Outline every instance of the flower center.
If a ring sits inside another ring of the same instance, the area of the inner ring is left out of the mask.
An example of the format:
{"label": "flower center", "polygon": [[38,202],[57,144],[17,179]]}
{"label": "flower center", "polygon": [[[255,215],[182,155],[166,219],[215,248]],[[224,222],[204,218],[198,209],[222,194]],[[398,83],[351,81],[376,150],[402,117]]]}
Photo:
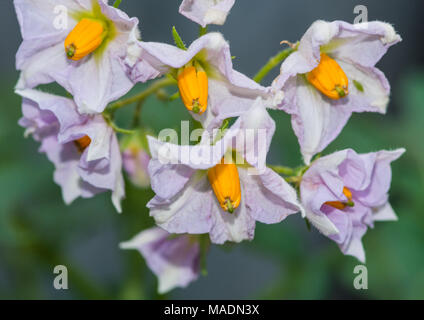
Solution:
{"label": "flower center", "polygon": [[232,163],[228,164],[224,164],[224,159],[222,159],[220,164],[218,164],[212,168],[208,172],[208,178],[217,199],[221,206],[223,210],[233,213],[235,209],[239,206],[241,200],[241,196],[240,181],[238,171],[236,165]]}
{"label": "flower center", "polygon": [[320,62],[318,66],[307,74],[307,80],[318,90],[326,96],[331,99],[335,99],[336,100],[344,97],[349,94],[348,87],[348,79],[346,75],[343,70],[337,62],[324,53],[322,53]]}
{"label": "flower center", "polygon": [[200,67],[197,68],[193,66],[185,66],[180,72],[178,76],[178,85],[181,97],[184,104],[188,110],[197,113],[201,114],[205,111],[207,107],[208,93],[208,78],[205,71]]}
{"label": "flower center", "polygon": [[87,135],[83,137],[74,141],[74,145],[75,144],[77,148],[80,153],[83,153],[87,147],[91,144],[91,140]]}
{"label": "flower center", "polygon": [[346,187],[343,188],[343,193],[346,197],[349,200],[345,202],[337,201],[328,201],[323,204],[325,204],[334,208],[341,210],[345,209],[347,207],[354,207],[354,203],[352,200],[352,194],[350,190]]}
{"label": "flower center", "polygon": [[66,39],[64,44],[67,57],[72,60],[77,61],[83,58],[96,50],[103,42],[107,35],[106,29],[104,25],[100,20],[85,18],[83,18],[68,35]]}

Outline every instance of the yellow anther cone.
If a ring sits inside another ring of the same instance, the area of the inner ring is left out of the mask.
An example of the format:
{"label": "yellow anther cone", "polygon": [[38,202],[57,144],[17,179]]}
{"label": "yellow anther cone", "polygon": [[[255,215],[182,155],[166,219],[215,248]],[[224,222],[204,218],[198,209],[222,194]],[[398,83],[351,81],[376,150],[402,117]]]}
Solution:
{"label": "yellow anther cone", "polygon": [[206,111],[207,107],[208,93],[208,78],[205,71],[196,69],[194,66],[188,66],[181,71],[178,76],[178,84],[180,95],[184,104],[189,111],[196,113],[201,114]]}
{"label": "yellow anther cone", "polygon": [[216,165],[208,171],[208,178],[217,199],[222,209],[231,213],[239,206],[241,199],[241,195],[240,180],[237,167],[234,163],[224,164],[224,160],[222,160],[221,163]]}
{"label": "yellow anther cone", "polygon": [[327,55],[322,52],[320,62],[318,66],[313,70],[307,74],[307,80],[318,90],[326,96],[331,99],[335,99],[336,100],[344,97],[349,94],[348,87],[348,79],[345,73],[338,63]]}
{"label": "yellow anther cone", "polygon": [[85,18],[81,20],[69,34],[66,39],[64,44],[66,53],[68,58],[77,61],[83,58],[96,50],[102,43],[105,37],[105,32],[104,25],[100,22],[96,20]]}
{"label": "yellow anther cone", "polygon": [[87,147],[91,144],[91,139],[87,136],[85,136],[81,138],[74,141],[75,144],[77,148],[80,153],[84,152]]}

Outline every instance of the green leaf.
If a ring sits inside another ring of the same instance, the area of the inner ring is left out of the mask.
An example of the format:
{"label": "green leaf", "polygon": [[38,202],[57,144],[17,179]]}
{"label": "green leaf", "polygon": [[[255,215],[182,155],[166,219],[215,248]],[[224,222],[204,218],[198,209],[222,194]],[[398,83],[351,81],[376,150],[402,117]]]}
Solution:
{"label": "green leaf", "polygon": [[187,48],[179,34],[176,29],[174,25],[172,29],[172,34],[174,39],[175,45],[179,48],[183,50],[187,50]]}

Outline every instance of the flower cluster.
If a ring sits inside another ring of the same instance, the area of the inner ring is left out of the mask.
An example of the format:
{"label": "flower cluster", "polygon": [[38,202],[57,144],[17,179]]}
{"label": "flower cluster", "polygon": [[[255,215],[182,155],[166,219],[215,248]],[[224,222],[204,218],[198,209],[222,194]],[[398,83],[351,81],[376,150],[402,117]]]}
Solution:
{"label": "flower cluster", "polygon": [[[121,249],[138,249],[159,279],[159,292],[164,293],[178,286],[185,287],[199,276],[210,244],[237,243],[254,238],[256,223],[276,224],[295,214],[307,220],[323,234],[338,244],[342,252],[364,261],[365,255],[361,239],[375,221],[396,220],[396,216],[388,201],[388,193],[391,181],[391,163],[402,155],[404,149],[359,154],[349,148],[323,157],[319,154],[338,136],[353,112],[386,112],[390,91],[389,81],[375,66],[389,48],[401,40],[391,25],[377,21],[354,25],[340,21],[315,21],[300,40],[278,54],[252,79],[234,69],[229,45],[221,33],[207,31],[207,24],[223,24],[236,0],[183,0],[179,12],[201,26],[198,38],[187,48],[177,31],[173,28],[174,45],[141,41],[137,18],[131,18],[118,8],[120,1],[110,4],[105,0],[14,0],[23,40],[16,57],[16,66],[21,72],[15,92],[23,97],[21,126],[41,145],[40,149],[55,166],[54,180],[62,189],[64,201],[68,204],[79,197],[88,198],[110,190],[114,207],[119,213],[125,193],[123,171],[127,173],[128,181],[141,188],[152,188],[156,195],[147,204],[156,226],[143,231],[130,241],[121,244]],[[180,98],[189,116],[200,124],[197,143],[177,143],[171,136],[155,138],[150,129],[139,124],[140,109],[147,97],[154,94],[166,100]],[[267,164],[267,156],[276,125],[266,109],[276,109],[291,116],[293,129],[298,139],[305,164],[295,169]],[[132,130],[119,128],[114,121],[115,112],[136,103]],[[42,92],[40,86],[55,82],[66,90],[66,97]],[[281,72],[271,85],[263,86],[259,83],[271,69],[281,63]],[[121,99],[137,82],[149,82],[151,86],[133,97]],[[176,93],[169,96],[165,87],[175,87]]]}

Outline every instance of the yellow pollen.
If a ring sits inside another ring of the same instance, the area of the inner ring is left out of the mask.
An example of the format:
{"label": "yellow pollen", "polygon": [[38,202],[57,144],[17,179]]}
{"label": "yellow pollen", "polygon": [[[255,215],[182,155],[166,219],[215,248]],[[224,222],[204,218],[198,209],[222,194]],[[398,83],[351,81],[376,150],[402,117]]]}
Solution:
{"label": "yellow pollen", "polygon": [[68,58],[72,60],[77,61],[83,58],[96,50],[102,43],[106,36],[104,25],[98,20],[83,18],[68,35],[64,43],[66,53]]}
{"label": "yellow pollen", "polygon": [[346,187],[343,188],[343,193],[346,197],[348,200],[347,202],[335,201],[328,201],[323,204],[325,204],[334,208],[341,210],[345,209],[347,207],[352,207],[354,206],[354,202],[352,200],[352,194],[350,190]]}
{"label": "yellow pollen", "polygon": [[345,73],[338,63],[333,59],[324,53],[322,53],[320,62],[318,66],[307,74],[307,80],[318,90],[323,94],[329,98],[336,100],[344,97],[348,95],[348,79]]}
{"label": "yellow pollen", "polygon": [[196,69],[196,67],[192,66],[187,66],[181,71],[178,76],[178,84],[180,95],[184,104],[189,111],[196,113],[201,114],[205,111],[207,107],[208,93],[208,78],[205,71]]}
{"label": "yellow pollen", "polygon": [[241,194],[240,181],[237,167],[234,163],[224,164],[224,159],[222,159],[220,164],[216,165],[208,171],[208,178],[217,199],[222,209],[232,214],[239,205],[241,200]]}
{"label": "yellow pollen", "polygon": [[75,144],[77,148],[80,153],[83,153],[87,147],[91,144],[91,139],[87,136],[85,136],[81,138],[74,141],[74,145]]}

